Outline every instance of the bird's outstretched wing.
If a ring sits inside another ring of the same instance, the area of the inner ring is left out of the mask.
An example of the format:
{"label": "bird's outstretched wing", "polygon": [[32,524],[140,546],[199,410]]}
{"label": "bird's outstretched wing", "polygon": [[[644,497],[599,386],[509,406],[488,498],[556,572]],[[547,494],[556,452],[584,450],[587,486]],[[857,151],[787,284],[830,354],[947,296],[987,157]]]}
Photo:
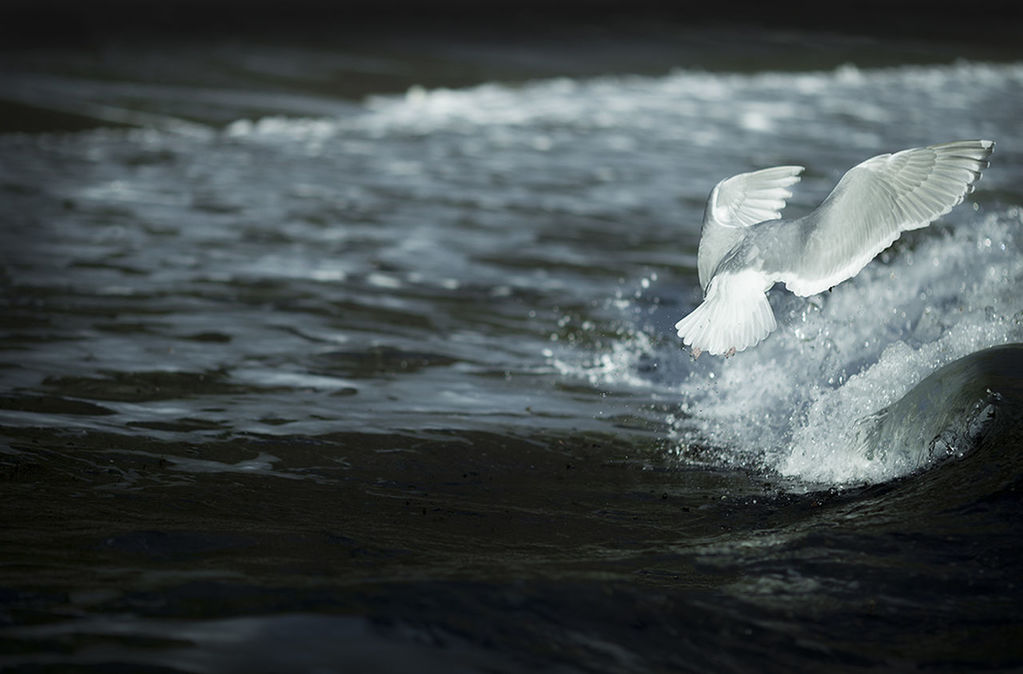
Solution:
{"label": "bird's outstretched wing", "polygon": [[875,256],[890,245],[905,231],[922,227],[948,212],[964,199],[987,166],[994,142],[985,140],[966,140],[904,150],[871,158],[849,170],[831,193],[814,212],[798,222],[803,236],[802,250],[775,261],[776,277],[797,295],[806,296],[821,292],[855,275]]}
{"label": "bird's outstretched wing", "polygon": [[792,194],[788,188],[798,182],[804,168],[800,166],[779,166],[752,172],[739,174],[719,182],[712,191],[706,204],[701,238],[698,255],[698,268],[701,285],[706,291],[712,273],[720,260],[742,236],[741,231],[737,231],[764,221],[780,218],[781,213]]}

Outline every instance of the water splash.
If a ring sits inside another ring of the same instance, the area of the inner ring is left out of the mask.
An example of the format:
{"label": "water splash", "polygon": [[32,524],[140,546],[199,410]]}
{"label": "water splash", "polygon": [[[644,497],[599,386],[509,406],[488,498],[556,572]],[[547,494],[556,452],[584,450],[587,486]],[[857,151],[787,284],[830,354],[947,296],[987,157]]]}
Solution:
{"label": "water splash", "polygon": [[711,373],[694,370],[679,389],[692,413],[674,422],[680,454],[691,444],[707,444],[754,454],[764,465],[785,475],[825,483],[878,482],[898,477],[921,467],[920,462],[902,460],[894,453],[874,452],[863,430],[875,413],[898,402],[907,392],[937,368],[978,350],[1023,339],[1023,262],[1019,208],[977,217],[950,233],[920,241],[916,248],[893,253],[891,264],[872,263],[860,275],[817,300],[803,301],[787,296],[776,302],[783,318],[778,332],[760,347],[715,364]]}
{"label": "water splash", "polygon": [[[686,359],[675,343],[644,320],[657,275],[640,279],[633,292],[622,292],[606,303],[622,315],[617,338],[580,362],[568,348],[543,352],[561,376],[582,378],[598,388],[653,391],[676,406],[666,419],[674,452],[683,459],[755,467],[806,482],[838,485],[891,480],[943,459],[923,442],[911,452],[887,451],[878,443],[891,441],[894,431],[880,437],[876,431],[890,409],[935,370],[973,352],[1023,339],[1023,257],[1023,210],[1012,206],[987,213],[963,209],[958,225],[909,237],[850,280],[827,294],[802,300],[779,288],[771,296],[780,328],[761,345],[729,359]],[[984,416],[980,398],[977,409],[955,422],[968,426]]]}

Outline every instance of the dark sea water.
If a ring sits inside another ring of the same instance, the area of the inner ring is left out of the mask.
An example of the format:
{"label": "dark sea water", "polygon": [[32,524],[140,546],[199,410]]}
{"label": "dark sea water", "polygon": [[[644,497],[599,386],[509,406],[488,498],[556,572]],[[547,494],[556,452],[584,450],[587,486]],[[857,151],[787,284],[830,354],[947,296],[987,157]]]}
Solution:
{"label": "dark sea water", "polygon": [[[212,51],[117,48],[85,57],[56,50],[6,54],[2,85],[12,130],[0,137],[0,669],[13,672],[465,672],[1020,671],[1023,658],[1023,62],[929,58],[793,68],[791,57],[742,70],[681,63],[643,74],[550,76],[375,89],[366,82],[401,80],[393,59],[296,46],[253,49],[225,41]],[[962,138],[995,139],[991,168],[965,203],[927,229],[909,233],[852,280],[815,299],[770,293],[780,328],[761,345],[727,360],[683,352],[671,326],[699,301],[696,255],[704,199],[718,179],[778,163],[808,166],[789,208],[800,213],[818,204],[846,169],[879,152]],[[368,95],[331,94],[332,69],[362,72]],[[815,35],[814,50],[845,54],[849,42]],[[496,45],[480,57],[523,61]],[[424,64],[424,83],[444,78]]]}

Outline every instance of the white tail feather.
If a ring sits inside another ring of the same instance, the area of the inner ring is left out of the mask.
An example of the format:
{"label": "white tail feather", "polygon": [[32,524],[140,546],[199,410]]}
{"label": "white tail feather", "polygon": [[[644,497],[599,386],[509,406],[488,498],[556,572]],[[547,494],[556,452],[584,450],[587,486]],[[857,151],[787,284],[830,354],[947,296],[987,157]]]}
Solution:
{"label": "white tail feather", "polygon": [[777,327],[772,310],[765,294],[765,279],[761,273],[748,271],[737,274],[722,273],[714,277],[709,285],[705,299],[695,310],[676,323],[675,328],[685,344],[692,347],[695,354],[705,351],[714,355],[719,355],[742,351],[758,343]]}

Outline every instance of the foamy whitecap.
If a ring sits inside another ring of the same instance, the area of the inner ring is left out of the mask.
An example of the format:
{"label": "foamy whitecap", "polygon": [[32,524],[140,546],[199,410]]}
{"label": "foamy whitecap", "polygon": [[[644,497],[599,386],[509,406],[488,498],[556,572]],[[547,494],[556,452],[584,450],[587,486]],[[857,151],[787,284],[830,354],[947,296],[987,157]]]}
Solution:
{"label": "foamy whitecap", "polygon": [[[988,214],[962,209],[955,229],[941,233],[931,230],[892,250],[828,294],[803,299],[779,289],[770,296],[779,319],[779,329],[760,345],[726,360],[704,357],[694,362],[677,350],[678,345],[646,329],[630,328],[582,361],[571,345],[562,344],[543,353],[562,376],[584,379],[597,388],[651,392],[678,405],[667,418],[675,450],[681,457],[706,459],[709,447],[720,463],[760,467],[804,482],[836,485],[885,481],[919,470],[940,457],[930,455],[924,446],[905,451],[876,451],[863,440],[875,414],[896,403],[937,368],[985,348],[1023,340],[1023,235],[1023,210],[1010,206]],[[608,308],[626,317],[622,326],[640,321],[637,298],[658,289],[642,278],[634,291],[608,300]]]}
{"label": "foamy whitecap", "polygon": [[1012,208],[963,223],[952,234],[925,239],[915,250],[902,250],[887,265],[876,262],[820,300],[820,309],[803,310],[796,299],[777,333],[762,345],[716,365],[712,385],[708,385],[708,373],[695,370],[680,388],[692,415],[675,422],[681,452],[689,444],[710,444],[727,452],[734,448],[759,448],[764,464],[786,476],[827,483],[875,482],[895,478],[922,467],[899,459],[895,453],[871,455],[862,445],[862,420],[894,403],[937,368],[986,347],[1023,340],[1023,248],[1019,237],[1020,210]]}
{"label": "foamy whitecap", "polygon": [[[876,143],[879,134],[868,130],[888,123],[909,96],[917,102],[912,111],[923,125],[937,122],[948,108],[983,108],[983,97],[1023,86],[1023,64],[999,64],[961,62],[945,66],[903,66],[865,71],[849,64],[827,72],[726,74],[680,69],[665,77],[618,76],[578,80],[562,79],[542,80],[515,87],[492,83],[456,90],[413,87],[403,96],[373,96],[360,113],[327,119],[264,118],[257,121],[238,120],[224,130],[226,138],[288,142],[304,152],[306,145],[353,133],[379,137],[401,134],[422,135],[439,132],[475,134],[487,130],[487,141],[549,149],[557,144],[557,136],[536,129],[573,128],[599,130],[610,144],[622,142],[615,130],[645,128],[656,138],[684,141],[688,145],[708,147],[720,142],[736,142],[737,136],[721,134],[723,130],[760,135],[789,130],[796,123],[806,143],[833,146],[833,125],[819,123],[820,115],[841,116],[855,122],[843,139],[843,145],[867,146]],[[960,133],[946,124],[947,131],[955,138]]]}

